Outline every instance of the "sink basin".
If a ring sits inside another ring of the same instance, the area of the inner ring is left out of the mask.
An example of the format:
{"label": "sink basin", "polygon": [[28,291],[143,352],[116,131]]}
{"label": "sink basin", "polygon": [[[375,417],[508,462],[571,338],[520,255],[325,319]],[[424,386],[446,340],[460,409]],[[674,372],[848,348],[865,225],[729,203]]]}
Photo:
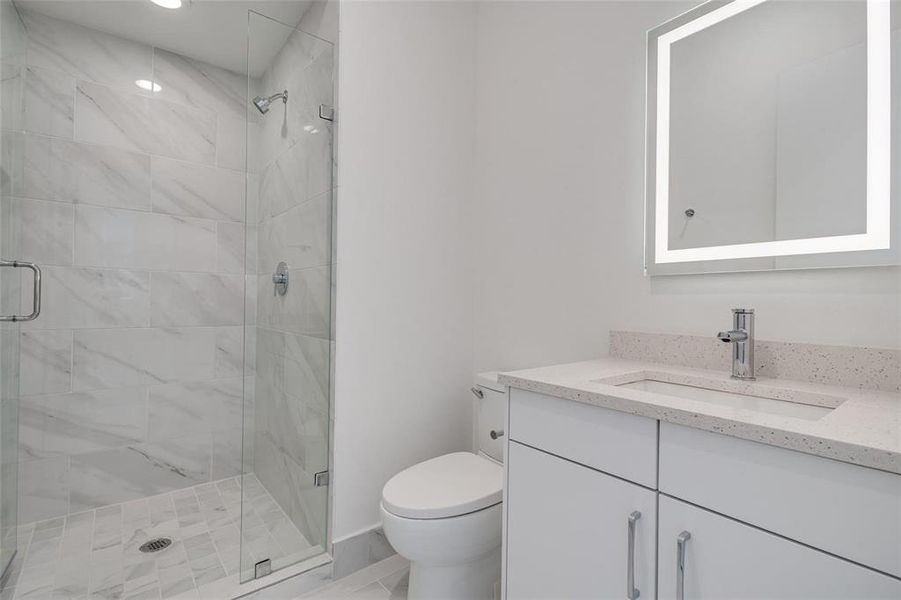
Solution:
{"label": "sink basin", "polygon": [[708,379],[704,377],[663,372],[643,371],[594,381],[620,387],[707,403],[730,408],[748,410],[773,415],[813,421],[821,419],[829,414],[843,402],[843,398],[805,391],[780,388],[749,382],[715,379]]}

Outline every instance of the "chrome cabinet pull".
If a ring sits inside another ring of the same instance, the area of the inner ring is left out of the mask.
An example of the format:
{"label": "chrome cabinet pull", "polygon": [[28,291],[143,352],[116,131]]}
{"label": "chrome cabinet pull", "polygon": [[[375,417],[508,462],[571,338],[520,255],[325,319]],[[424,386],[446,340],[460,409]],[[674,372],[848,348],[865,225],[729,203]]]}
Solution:
{"label": "chrome cabinet pull", "polygon": [[684,573],[686,546],[688,540],[692,538],[689,531],[682,531],[677,538],[677,559],[676,600],[684,600]]}
{"label": "chrome cabinet pull", "polygon": [[635,587],[635,541],[636,523],[641,517],[640,511],[633,511],[630,515],[628,521],[628,545],[627,568],[627,600],[637,600],[640,595],[640,590]]}
{"label": "chrome cabinet pull", "polygon": [[27,315],[12,315],[0,316],[0,321],[7,322],[18,322],[35,320],[40,314],[41,310],[41,302],[42,280],[40,268],[34,263],[19,261],[0,260],[0,267],[19,268],[26,268],[31,270],[34,276],[33,281],[33,308],[31,314]]}

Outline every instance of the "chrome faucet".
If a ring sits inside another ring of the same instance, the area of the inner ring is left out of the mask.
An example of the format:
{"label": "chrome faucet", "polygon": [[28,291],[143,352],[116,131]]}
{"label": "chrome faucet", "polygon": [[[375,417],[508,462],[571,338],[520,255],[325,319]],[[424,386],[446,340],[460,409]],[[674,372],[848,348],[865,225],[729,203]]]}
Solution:
{"label": "chrome faucet", "polygon": [[733,325],[732,330],[719,332],[716,337],[722,342],[732,344],[732,378],[744,380],[755,380],[754,353],[754,309],[732,308],[733,318]]}

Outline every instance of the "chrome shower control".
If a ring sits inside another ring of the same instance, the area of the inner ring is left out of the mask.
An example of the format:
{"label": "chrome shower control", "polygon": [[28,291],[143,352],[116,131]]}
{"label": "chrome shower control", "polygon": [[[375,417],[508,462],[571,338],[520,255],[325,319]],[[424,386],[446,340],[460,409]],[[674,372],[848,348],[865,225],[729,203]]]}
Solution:
{"label": "chrome shower control", "polygon": [[504,436],[505,434],[504,430],[491,430],[489,434],[491,438],[491,439],[495,440],[499,438]]}
{"label": "chrome shower control", "polygon": [[283,261],[278,263],[275,273],[272,276],[272,280],[275,290],[275,294],[283,296],[286,295],[288,288],[289,280],[288,265]]}

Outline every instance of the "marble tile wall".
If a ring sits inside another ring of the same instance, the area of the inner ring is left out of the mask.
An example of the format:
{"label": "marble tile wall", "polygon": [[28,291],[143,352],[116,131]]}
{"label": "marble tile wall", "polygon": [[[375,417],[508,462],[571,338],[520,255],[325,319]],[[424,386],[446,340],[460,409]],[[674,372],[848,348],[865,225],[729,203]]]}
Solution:
{"label": "marble tile wall", "polygon": [[[332,123],[319,118],[319,104],[333,106],[334,49],[332,44],[298,31],[290,35],[268,70],[261,76],[256,94],[269,94],[286,89],[290,92],[288,104],[275,103],[256,129],[255,206],[247,211],[256,215],[255,242],[257,282],[255,344],[256,368],[253,438],[253,470],[307,540],[326,547],[327,488],[313,486],[313,474],[329,467],[329,393],[331,333],[333,175]],[[270,275],[280,260],[289,264],[290,286],[286,296],[274,295]]]}
{"label": "marble tile wall", "polygon": [[[7,162],[2,185],[19,238],[20,258],[39,262],[45,270],[42,318],[22,326],[20,345],[21,372],[19,512],[21,522],[42,520],[171,491],[241,473],[241,459],[245,292],[245,120],[246,76],[168,52],[22,10],[27,36],[22,64],[3,64],[3,74],[21,82],[22,110],[2,112],[4,154],[21,158]],[[135,79],[151,79],[163,87],[157,94],[136,87]],[[16,93],[15,86],[4,85],[5,93]],[[27,289],[21,302],[31,303]]]}

